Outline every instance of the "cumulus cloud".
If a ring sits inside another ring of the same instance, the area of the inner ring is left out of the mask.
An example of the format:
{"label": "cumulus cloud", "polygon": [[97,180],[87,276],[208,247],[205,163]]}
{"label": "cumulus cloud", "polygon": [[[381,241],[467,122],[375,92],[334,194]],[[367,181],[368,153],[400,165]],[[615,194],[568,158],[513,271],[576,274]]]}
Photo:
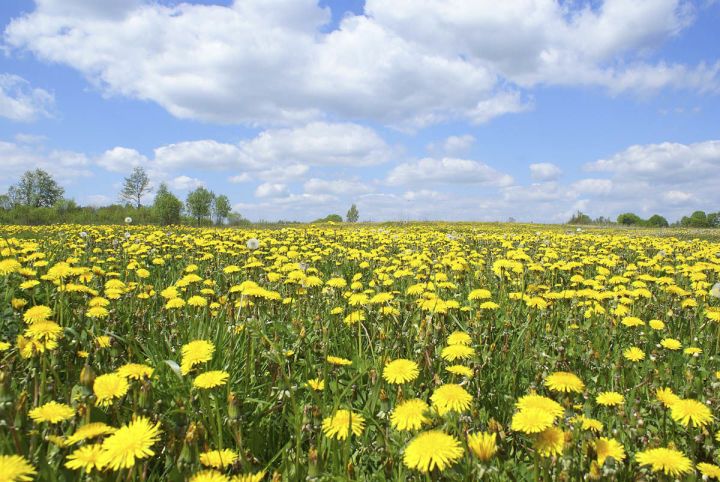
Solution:
{"label": "cumulus cloud", "polygon": [[9,179],[18,179],[25,171],[37,168],[43,169],[55,177],[60,182],[67,184],[76,182],[80,179],[92,176],[92,172],[88,168],[90,162],[85,154],[73,151],[52,149],[48,149],[41,145],[18,144],[11,142],[0,141],[0,178]]}
{"label": "cumulus cloud", "polygon": [[206,183],[199,179],[190,177],[185,175],[175,177],[167,182],[168,186],[172,189],[182,191],[188,191],[196,189],[200,187],[205,187]]}
{"label": "cumulus cloud", "polygon": [[361,166],[369,166],[381,164],[390,160],[393,154],[392,150],[378,134],[371,128],[351,123],[312,122],[302,127],[266,130],[250,141],[241,142],[240,147],[245,156],[265,165],[298,163],[302,164],[336,166],[340,165]]}
{"label": "cumulus cloud", "polygon": [[[179,3],[174,5],[139,1],[41,0],[32,13],[13,19],[4,31],[7,46],[28,51],[43,59],[76,68],[103,92],[156,102],[175,116],[214,122],[270,125],[303,123],[330,118],[363,119],[406,128],[416,128],[459,118],[478,123],[533,107],[529,90],[538,85],[600,85],[614,93],[628,91],[647,92],[668,87],[718,92],[720,63],[690,65],[648,60],[648,54],[691,24],[696,15],[690,3],[680,0],[633,1],[607,0],[593,7],[584,2],[512,0],[497,2],[394,1],[366,0],[364,15],[347,15],[335,30],[327,31],[331,11],[314,0],[247,0],[226,6]],[[10,108],[16,117],[28,116]]]}
{"label": "cumulus cloud", "polygon": [[445,153],[452,156],[462,155],[467,153],[476,140],[476,138],[469,134],[458,136],[448,136],[443,143],[443,149]]}
{"label": "cumulus cloud", "polygon": [[97,164],[110,171],[117,172],[131,172],[135,167],[146,166],[148,161],[147,157],[141,154],[137,150],[121,147],[116,147],[103,153],[97,160]]}
{"label": "cumulus cloud", "polygon": [[679,143],[666,142],[658,144],[635,145],[606,159],[602,159],[585,165],[584,169],[588,171],[605,172],[612,172],[618,177],[667,183],[673,183],[699,181],[709,178],[715,178],[720,170],[720,140],[712,140],[687,145]]}
{"label": "cumulus cloud", "polygon": [[612,180],[608,179],[590,178],[585,178],[576,182],[571,185],[572,189],[579,193],[581,195],[590,195],[607,194],[611,192],[613,187]]}
{"label": "cumulus cloud", "polygon": [[290,192],[286,184],[280,183],[271,183],[267,182],[259,185],[256,189],[254,194],[256,198],[278,198],[285,197],[289,196]]}
{"label": "cumulus cloud", "polygon": [[170,172],[183,169],[198,169],[215,171],[242,170],[248,177],[252,172],[262,179],[284,182],[303,176],[311,166],[345,166],[360,167],[378,165],[386,162],[392,158],[394,150],[371,128],[351,123],[336,123],[315,122],[296,128],[270,129],[261,132],[255,137],[235,144],[219,142],[211,139],[178,142],[154,148],[154,157],[150,161],[134,149],[119,147],[107,151],[97,159],[97,164],[109,170],[120,172],[130,171],[135,166],[145,165],[160,172]]}
{"label": "cumulus cloud", "polygon": [[261,166],[251,158],[245,155],[239,147],[232,144],[222,143],[212,140],[200,140],[175,143],[159,147],[154,150],[154,163],[158,168],[167,169],[177,169],[188,168],[218,170],[243,169],[256,169]]}
{"label": "cumulus cloud", "polygon": [[229,177],[228,181],[232,183],[244,183],[252,181],[252,176],[248,173],[242,173],[237,175]]}
{"label": "cumulus cloud", "polygon": [[54,106],[54,96],[45,90],[38,88],[32,88],[26,80],[17,75],[4,73],[0,75],[0,115],[14,121],[25,122],[33,121],[41,117],[52,117],[51,112]]}
{"label": "cumulus cloud", "polygon": [[532,179],[540,181],[551,181],[556,180],[562,175],[563,171],[557,166],[551,163],[536,163],[534,164],[530,164],[530,174]]}
{"label": "cumulus cloud", "polygon": [[386,183],[391,185],[420,184],[434,183],[443,184],[474,184],[496,186],[503,186],[511,184],[513,180],[512,176],[497,170],[482,162],[470,160],[446,157],[442,159],[425,158],[418,161],[402,163],[391,170],[387,176]]}

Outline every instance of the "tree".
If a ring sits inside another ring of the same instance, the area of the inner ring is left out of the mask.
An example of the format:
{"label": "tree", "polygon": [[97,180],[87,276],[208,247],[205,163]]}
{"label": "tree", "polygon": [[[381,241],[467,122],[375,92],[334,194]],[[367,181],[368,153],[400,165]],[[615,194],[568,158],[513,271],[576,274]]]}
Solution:
{"label": "tree", "polygon": [[26,171],[20,180],[16,185],[10,187],[8,194],[11,204],[16,205],[24,205],[32,207],[51,207],[61,198],[64,193],[64,189],[52,178],[50,174],[40,168],[33,171]]}
{"label": "tree", "polygon": [[349,223],[353,223],[357,222],[359,218],[359,214],[357,208],[355,204],[352,204],[346,215],[346,221]]}
{"label": "tree", "polygon": [[587,215],[578,210],[576,214],[575,213],[566,224],[575,225],[581,224],[584,225],[588,224],[592,224],[591,218]]}
{"label": "tree", "polygon": [[161,183],[157,191],[153,206],[153,209],[157,218],[162,225],[179,224],[180,222],[180,215],[184,204],[174,195],[169,191],[165,183]]}
{"label": "tree", "polygon": [[215,197],[212,205],[213,215],[215,216],[217,224],[221,224],[223,220],[229,216],[231,209],[229,198],[225,195],[220,195]]}
{"label": "tree", "polygon": [[618,216],[617,220],[618,224],[629,225],[640,225],[644,222],[640,217],[633,213],[625,213]]}
{"label": "tree", "polygon": [[331,222],[336,223],[342,223],[342,217],[338,214],[331,214],[323,218],[317,219],[312,223],[327,223]]}
{"label": "tree", "polygon": [[707,222],[710,228],[711,227],[716,227],[720,226],[720,213],[711,213],[707,214]]}
{"label": "tree", "polygon": [[10,196],[6,194],[2,194],[1,196],[0,194],[0,209],[7,210],[12,208],[12,204]]}
{"label": "tree", "polygon": [[136,204],[136,208],[140,208],[142,196],[152,191],[149,179],[143,167],[135,167],[131,175],[125,178],[123,188],[120,194],[120,199],[127,202]]}
{"label": "tree", "polygon": [[690,217],[683,216],[681,220],[681,225],[684,227],[696,227],[700,228],[705,227],[709,227],[709,225],[706,213],[703,211],[694,211]]}
{"label": "tree", "polygon": [[198,187],[197,189],[189,193],[186,200],[187,209],[190,214],[197,219],[198,225],[202,219],[211,215],[211,207],[213,203],[214,194],[203,187]]}
{"label": "tree", "polygon": [[667,219],[660,215],[656,214],[654,215],[648,219],[647,223],[649,226],[658,227],[668,227],[669,225]]}

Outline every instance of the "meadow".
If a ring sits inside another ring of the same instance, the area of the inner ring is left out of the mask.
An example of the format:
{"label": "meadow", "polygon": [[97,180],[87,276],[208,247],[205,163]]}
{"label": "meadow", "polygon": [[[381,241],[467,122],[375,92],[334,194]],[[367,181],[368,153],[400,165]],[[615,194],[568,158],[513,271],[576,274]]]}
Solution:
{"label": "meadow", "polygon": [[212,229],[142,226],[0,226],[0,480],[189,480],[196,481],[321,480],[658,480],[720,478],[719,455],[720,242],[712,236],[680,230],[582,230],[565,226],[421,223],[400,225],[304,225],[280,229]]}

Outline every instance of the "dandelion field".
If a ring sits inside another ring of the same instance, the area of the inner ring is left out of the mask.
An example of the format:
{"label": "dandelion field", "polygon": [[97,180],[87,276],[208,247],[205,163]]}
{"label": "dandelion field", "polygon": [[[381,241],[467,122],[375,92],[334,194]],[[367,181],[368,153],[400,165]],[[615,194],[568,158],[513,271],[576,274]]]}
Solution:
{"label": "dandelion field", "polygon": [[324,225],[260,230],[169,228],[146,226],[0,226],[0,480],[470,480],[483,477],[489,480],[635,480],[720,478],[720,427],[717,391],[720,386],[720,244],[718,240],[615,230],[572,231],[565,227],[440,223],[359,227]]}

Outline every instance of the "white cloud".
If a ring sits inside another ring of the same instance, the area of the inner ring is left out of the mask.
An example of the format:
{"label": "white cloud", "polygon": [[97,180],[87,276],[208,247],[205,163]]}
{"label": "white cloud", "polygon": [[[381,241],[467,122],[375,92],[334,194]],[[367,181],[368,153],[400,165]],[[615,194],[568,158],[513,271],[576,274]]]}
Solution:
{"label": "white cloud", "polygon": [[443,143],[443,150],[447,155],[454,156],[463,155],[467,153],[476,140],[474,136],[467,134],[459,136],[448,136]]}
{"label": "white cloud", "polygon": [[188,191],[196,189],[199,187],[205,187],[206,183],[199,179],[190,177],[185,175],[181,175],[170,180],[167,183],[170,188],[181,191]]}
{"label": "white cloud", "polygon": [[252,181],[252,177],[249,173],[245,172],[228,178],[228,181],[232,183],[244,183]]}
{"label": "white cloud", "polygon": [[[502,2],[491,5],[468,2],[447,7],[444,1],[427,1],[417,7],[413,2],[367,2],[368,15],[346,16],[337,29],[325,34],[318,31],[330,20],[329,8],[319,8],[315,0],[248,0],[225,7],[183,3],[170,7],[158,3],[125,2],[104,17],[89,14],[104,9],[74,0],[71,8],[61,9],[58,2],[41,2],[31,14],[13,20],[4,31],[8,46],[31,51],[43,59],[72,66],[105,92],[156,102],[177,117],[218,122],[260,124],[295,123],[330,117],[367,119],[398,126],[419,127],[458,117],[480,124],[502,114],[522,111],[531,105],[513,83],[527,87],[540,83],[568,82],[567,72],[603,71],[597,64],[631,49],[643,48],[651,37],[667,38],[684,25],[677,9],[648,6],[631,19],[643,18],[636,43],[625,38],[610,45],[600,39],[616,21],[608,8],[599,16],[585,15],[582,23],[552,2],[529,3],[525,0]],[[600,32],[588,46],[578,47],[579,30],[594,29]],[[670,19],[647,29],[646,17]],[[610,38],[620,37],[624,30],[611,29]],[[587,83],[587,79],[574,75],[575,83]]]}
{"label": "white cloud", "polygon": [[110,171],[123,173],[132,171],[134,167],[146,166],[148,162],[148,158],[133,149],[121,147],[117,147],[108,150],[97,159],[97,164]]}
{"label": "white cloud", "polygon": [[18,179],[26,170],[42,169],[54,176],[59,183],[64,184],[76,183],[80,178],[92,177],[92,172],[86,168],[90,163],[88,159],[84,154],[73,151],[61,150],[50,150],[41,145],[31,145],[0,141],[0,178],[11,179]]}
{"label": "white cloud", "polygon": [[305,182],[303,188],[305,193],[316,194],[332,194],[341,196],[344,195],[353,195],[365,193],[373,191],[371,187],[364,183],[356,181],[342,180],[327,180],[316,178],[312,178]]}
{"label": "white cloud", "polygon": [[407,201],[423,201],[430,200],[434,201],[445,200],[449,198],[442,193],[434,190],[423,189],[416,191],[407,191],[401,197]]}
{"label": "white cloud", "polygon": [[301,127],[294,128],[266,130],[250,141],[241,142],[240,147],[245,155],[263,165],[285,164],[296,163],[319,166],[326,165],[372,166],[384,163],[391,159],[393,151],[373,129],[353,123],[337,123],[313,122]]}
{"label": "white cloud", "polygon": [[426,158],[418,161],[402,163],[391,170],[387,176],[386,183],[392,185],[401,184],[476,184],[494,186],[505,186],[514,182],[512,177],[493,168],[482,162],[470,160],[445,157],[441,159]]}
{"label": "white cloud", "polygon": [[667,192],[663,195],[663,199],[667,202],[672,205],[679,205],[686,204],[690,201],[694,200],[694,195],[682,191],[676,190],[672,190]]}
{"label": "white cloud", "polygon": [[709,178],[715,178],[720,171],[720,140],[713,140],[686,145],[679,143],[666,142],[658,144],[635,145],[606,159],[602,159],[585,165],[584,169],[588,171],[613,172],[619,178],[644,180],[671,184],[685,182],[702,181]]}
{"label": "white cloud", "polygon": [[26,80],[16,74],[0,74],[0,116],[5,117],[13,121],[28,122],[33,121],[41,117],[52,117],[51,111],[54,106],[54,97],[51,93],[39,88],[32,88]]}
{"label": "white cloud", "polygon": [[256,198],[277,198],[286,197],[290,195],[289,189],[285,184],[279,183],[271,183],[267,182],[259,185],[256,189],[254,194]]}
{"label": "white cloud", "polygon": [[260,165],[244,154],[240,148],[232,144],[222,143],[212,140],[200,140],[175,143],[159,147],[154,150],[154,163],[159,168],[169,170],[187,168],[217,170],[244,169],[257,169]]}
{"label": "white cloud", "polygon": [[586,178],[576,182],[571,185],[572,189],[576,191],[581,195],[590,195],[607,194],[611,192],[613,187],[613,183],[611,179]]}
{"label": "white cloud", "polygon": [[532,179],[540,181],[551,181],[556,180],[562,175],[563,171],[557,166],[551,163],[536,163],[534,164],[530,164],[530,175]]}
{"label": "white cloud", "polygon": [[[310,166],[344,166],[361,167],[381,164],[391,159],[394,151],[373,129],[351,123],[334,123],[314,122],[302,127],[264,130],[254,138],[236,144],[224,143],[209,139],[193,141],[184,141],[154,148],[154,158],[150,161],[134,149],[119,147],[107,151],[97,160],[97,164],[109,170],[124,172],[141,165],[162,174],[182,169],[197,169],[217,171],[238,170],[246,171],[240,176],[249,176],[252,172],[265,181],[289,182],[305,175]],[[232,182],[245,182],[250,177],[241,177]]]}
{"label": "white cloud", "polygon": [[309,169],[308,165],[296,164],[295,165],[275,167],[258,172],[257,177],[263,180],[270,182],[282,183],[297,182],[303,180]]}

